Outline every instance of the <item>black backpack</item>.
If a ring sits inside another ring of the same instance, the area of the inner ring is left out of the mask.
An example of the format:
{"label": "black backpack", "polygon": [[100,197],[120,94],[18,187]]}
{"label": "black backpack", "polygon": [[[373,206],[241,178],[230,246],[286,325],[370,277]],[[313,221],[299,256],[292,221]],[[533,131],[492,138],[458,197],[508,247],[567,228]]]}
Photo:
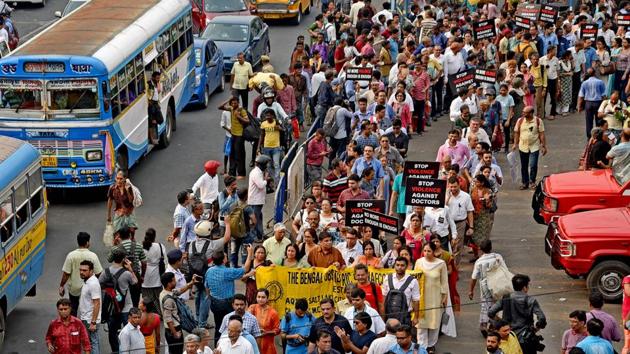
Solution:
{"label": "black backpack", "polygon": [[106,277],[101,284],[101,299],[102,303],[101,316],[101,323],[108,323],[113,316],[121,313],[124,307],[126,294],[121,291],[119,287],[118,280],[120,277],[127,269],[123,268],[119,269],[116,273],[112,275],[108,267],[104,269]]}
{"label": "black backpack", "polygon": [[198,252],[196,246],[196,240],[192,244],[192,250],[191,255],[189,259],[189,269],[192,274],[198,275],[204,277],[207,269],[208,269],[206,253],[208,248],[210,245],[210,241],[207,241],[202,248],[201,252]]}
{"label": "black backpack", "polygon": [[410,275],[399,289],[395,289],[393,282],[393,273],[387,276],[389,287],[389,291],[385,300],[385,311],[387,319],[393,318],[399,320],[401,324],[411,325],[411,318],[406,296],[404,292],[410,284],[414,278]]}

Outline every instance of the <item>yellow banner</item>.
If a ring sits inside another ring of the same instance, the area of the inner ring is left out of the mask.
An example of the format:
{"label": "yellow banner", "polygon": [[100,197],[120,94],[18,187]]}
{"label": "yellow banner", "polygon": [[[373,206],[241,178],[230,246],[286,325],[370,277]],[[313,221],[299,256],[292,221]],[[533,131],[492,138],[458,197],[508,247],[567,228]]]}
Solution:
{"label": "yellow banner", "polygon": [[[328,268],[290,268],[279,266],[272,267],[259,267],[256,271],[256,279],[257,287],[266,289],[270,292],[269,300],[280,315],[294,310],[295,301],[300,298],[305,298],[308,302],[310,312],[317,316],[321,315],[319,305],[321,300],[328,297],[332,298],[335,304],[345,298],[344,286],[349,283],[356,283],[353,269],[339,270],[332,266]],[[394,273],[394,269],[379,269],[369,268],[369,281],[379,284],[383,284],[387,275]],[[421,271],[406,271],[419,281],[420,295],[420,307],[422,310],[424,302],[423,291],[424,279]]]}

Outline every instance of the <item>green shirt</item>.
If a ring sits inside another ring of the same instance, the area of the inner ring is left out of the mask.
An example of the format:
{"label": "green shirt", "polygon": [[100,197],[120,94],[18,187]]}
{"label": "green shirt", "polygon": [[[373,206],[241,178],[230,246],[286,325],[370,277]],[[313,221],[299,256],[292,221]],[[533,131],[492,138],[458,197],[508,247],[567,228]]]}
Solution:
{"label": "green shirt", "polygon": [[276,241],[275,236],[273,236],[264,241],[263,246],[267,253],[267,259],[274,263],[276,265],[280,265],[284,257],[286,247],[292,242],[288,238],[284,237],[280,242]]}
{"label": "green shirt", "polygon": [[[139,275],[141,274],[141,262],[146,261],[146,256],[144,252],[141,244],[137,242],[129,240],[123,240],[119,245],[112,247],[108,256],[107,260],[111,263],[113,262],[113,258],[112,251],[117,248],[121,248],[125,250],[128,259],[132,262],[132,266],[136,274]],[[131,255],[132,243],[135,243],[135,257]]]}
{"label": "green shirt", "polygon": [[393,191],[397,192],[398,195],[396,207],[396,212],[400,214],[406,213],[407,209],[405,202],[405,198],[406,188],[403,182],[403,174],[399,173],[394,180],[393,187]]}
{"label": "green shirt", "polygon": [[91,261],[94,265],[94,274],[100,274],[103,270],[98,257],[95,253],[86,248],[78,248],[67,255],[63,265],[62,271],[71,275],[67,283],[68,285],[68,291],[70,295],[80,297],[82,287],[84,283],[80,276],[79,267],[81,262],[85,260]]}

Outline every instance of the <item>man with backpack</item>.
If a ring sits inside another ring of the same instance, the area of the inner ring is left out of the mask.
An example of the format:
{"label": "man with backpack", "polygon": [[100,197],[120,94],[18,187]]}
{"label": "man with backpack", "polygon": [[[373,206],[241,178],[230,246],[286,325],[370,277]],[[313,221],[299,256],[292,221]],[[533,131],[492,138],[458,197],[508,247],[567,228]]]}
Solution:
{"label": "man with backpack", "polygon": [[[218,251],[223,249],[230,240],[231,234],[229,221],[227,219],[224,237],[216,240],[211,240],[210,237],[215,226],[213,222],[206,220],[199,221],[195,226],[194,230],[197,237],[195,241],[191,242],[188,249],[188,261],[189,275],[200,280],[204,277],[208,268],[208,260],[211,259],[213,254]],[[195,305],[196,316],[199,322],[199,327],[205,327],[209,312],[209,299],[204,287],[203,282],[199,281],[196,288]]]}
{"label": "man with backpack", "polygon": [[516,151],[518,147],[521,164],[521,174],[522,182],[520,188],[522,190],[529,188],[535,188],[536,184],[536,179],[538,168],[539,151],[543,156],[547,153],[545,133],[545,128],[541,118],[534,116],[534,107],[528,106],[523,109],[523,117],[519,118],[515,125],[514,132],[514,142],[511,150]]}
{"label": "man with backpack", "polygon": [[141,286],[143,277],[146,270],[146,257],[141,244],[131,239],[132,234],[130,229],[124,226],[116,231],[114,241],[115,246],[112,249],[108,257],[108,262],[114,262],[113,256],[113,252],[116,248],[124,251],[128,260],[131,262],[132,270],[137,278],[138,282],[133,284],[130,288],[131,296],[131,300],[134,307],[137,307],[141,292]]}
{"label": "man with backpack", "polygon": [[196,277],[182,288],[178,289],[176,287],[177,282],[174,274],[170,272],[166,272],[161,277],[161,282],[164,288],[159,297],[162,308],[162,312],[165,330],[165,337],[166,341],[169,346],[169,353],[174,354],[181,354],[183,351],[183,344],[184,340],[182,328],[190,332],[196,327],[196,322],[185,304],[181,299],[181,294],[186,292],[192,288],[198,281]]}
{"label": "man with backpack", "polygon": [[333,107],[328,110],[324,122],[323,128],[326,134],[330,139],[330,143],[331,151],[328,159],[331,161],[342,154],[345,150],[350,133],[350,124],[354,115],[344,104],[343,99],[339,97],[335,99]]}
{"label": "man with backpack", "polygon": [[[402,325],[414,325],[420,315],[419,306],[420,295],[418,282],[413,276],[406,274],[408,260],[403,257],[398,257],[395,261],[394,265],[395,273],[387,275],[382,286],[382,292],[385,299],[384,303],[385,309],[385,315],[386,319],[393,318],[399,320]],[[415,314],[413,322],[411,316],[412,311]]]}
{"label": "man with backpack", "polygon": [[[112,264],[101,273],[99,280],[102,291],[102,322],[107,322],[108,326],[108,338],[112,352],[118,352],[119,348],[118,332],[121,328],[123,323],[126,323],[129,311],[132,307],[131,293],[130,290],[132,286],[140,283],[134,271],[131,260],[127,259],[127,254],[122,247],[112,249],[110,256]],[[143,250],[139,245],[138,249]]]}
{"label": "man with backpack", "polygon": [[295,306],[295,311],[287,313],[281,321],[280,327],[281,331],[281,336],[283,343],[286,343],[286,347],[285,354],[306,354],[308,349],[308,338],[310,334],[311,328],[315,319],[312,314],[308,312],[308,301],[304,298],[296,299]]}
{"label": "man with backpack", "polygon": [[[251,206],[247,206],[248,189],[246,188],[237,192],[238,200],[237,204],[233,206],[228,215],[230,227],[231,245],[230,261],[233,267],[238,267],[239,261],[238,262],[240,248],[245,246],[245,245],[253,243],[254,239],[253,231],[255,228],[258,221]],[[241,258],[241,263],[244,263],[246,258],[246,253]]]}

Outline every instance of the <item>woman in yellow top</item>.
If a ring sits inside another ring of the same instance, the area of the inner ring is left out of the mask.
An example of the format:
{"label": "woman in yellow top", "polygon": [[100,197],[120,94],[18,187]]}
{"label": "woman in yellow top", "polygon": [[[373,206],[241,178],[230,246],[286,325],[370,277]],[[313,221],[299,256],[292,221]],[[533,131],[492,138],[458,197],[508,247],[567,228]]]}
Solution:
{"label": "woman in yellow top", "polygon": [[496,323],[496,329],[500,336],[500,342],[499,347],[504,353],[517,354],[523,354],[523,352],[517,337],[515,333],[511,330],[511,326],[506,320],[501,320]]}
{"label": "woman in yellow top", "polygon": [[261,133],[259,145],[262,154],[269,156],[272,160],[273,165],[271,167],[273,174],[274,181],[279,181],[280,164],[281,160],[282,150],[280,143],[280,132],[284,130],[277,120],[275,111],[272,109],[265,109],[261,116],[266,119],[261,124]]}
{"label": "woman in yellow top", "polygon": [[531,54],[529,58],[531,62],[529,70],[533,78],[533,85],[535,89],[536,116],[544,120],[545,114],[545,100],[547,85],[547,71],[543,66],[539,64],[539,58],[538,54]]}

